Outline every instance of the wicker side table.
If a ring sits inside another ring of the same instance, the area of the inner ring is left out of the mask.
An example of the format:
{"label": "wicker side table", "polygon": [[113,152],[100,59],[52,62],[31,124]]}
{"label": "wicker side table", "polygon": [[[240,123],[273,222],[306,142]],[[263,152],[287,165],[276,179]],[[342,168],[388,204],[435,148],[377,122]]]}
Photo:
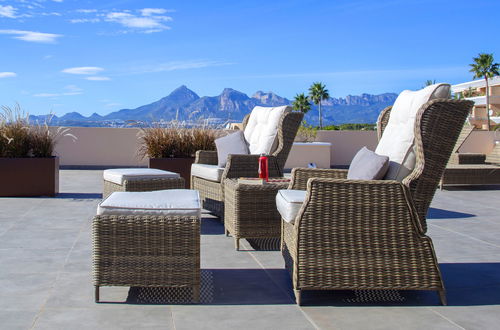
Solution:
{"label": "wicker side table", "polygon": [[185,183],[184,179],[177,174],[177,173],[155,169],[143,168],[132,168],[130,169],[113,169],[105,170],[103,176],[103,199],[107,198],[112,193],[118,191],[129,191],[133,192],[163,190],[166,189],[184,189]]}
{"label": "wicker side table", "polygon": [[239,250],[239,240],[242,238],[280,238],[281,234],[281,217],[276,208],[275,198],[278,190],[288,188],[289,182],[272,182],[265,184],[250,184],[238,183],[238,179],[226,179],[224,183],[225,203],[225,210],[224,223],[226,235],[230,234],[234,237],[236,250]]}

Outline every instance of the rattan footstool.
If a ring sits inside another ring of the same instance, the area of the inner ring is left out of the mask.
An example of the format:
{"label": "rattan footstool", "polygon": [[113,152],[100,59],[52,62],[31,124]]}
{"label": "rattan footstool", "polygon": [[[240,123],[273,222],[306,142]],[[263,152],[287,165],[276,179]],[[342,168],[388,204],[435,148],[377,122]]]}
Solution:
{"label": "rattan footstool", "polygon": [[226,179],[224,189],[224,201],[225,208],[224,223],[226,235],[230,234],[234,237],[236,250],[239,250],[239,240],[242,238],[281,238],[281,217],[276,208],[276,195],[278,190],[287,188],[289,184],[287,180],[279,178],[280,182],[270,182],[266,184],[258,184],[238,183],[238,179]]}
{"label": "rattan footstool", "polygon": [[184,189],[184,179],[177,173],[151,168],[121,168],[119,169],[112,169],[104,170],[103,175],[104,185],[103,198],[107,198],[112,193],[116,191],[149,191],[169,189]]}
{"label": "rattan footstool", "polygon": [[157,287],[174,288],[185,288],[192,291],[193,302],[199,302],[200,290],[200,225],[201,207],[199,193],[193,190],[179,189],[173,189],[149,192],[116,192],[111,195],[98,206],[97,214],[93,219],[93,274],[95,290],[95,301],[99,303],[99,290],[101,286]]}

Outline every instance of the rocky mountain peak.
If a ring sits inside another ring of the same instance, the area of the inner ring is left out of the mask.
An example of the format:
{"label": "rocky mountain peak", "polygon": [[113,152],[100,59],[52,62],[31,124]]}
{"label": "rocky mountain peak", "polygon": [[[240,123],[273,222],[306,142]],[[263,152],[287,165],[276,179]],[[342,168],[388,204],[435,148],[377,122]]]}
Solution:
{"label": "rocky mountain peak", "polygon": [[200,98],[196,93],[188,88],[184,85],[182,85],[176,89],[169,94],[166,98],[173,102],[180,103],[189,103],[196,100]]}

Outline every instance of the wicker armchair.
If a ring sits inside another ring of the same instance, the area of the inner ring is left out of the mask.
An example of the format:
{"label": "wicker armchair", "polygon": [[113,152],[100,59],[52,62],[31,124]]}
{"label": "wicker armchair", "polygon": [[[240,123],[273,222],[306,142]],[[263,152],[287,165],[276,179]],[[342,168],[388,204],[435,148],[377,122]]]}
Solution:
{"label": "wicker armchair", "polygon": [[[258,161],[259,155],[252,154],[248,155],[229,155],[227,162],[220,181],[213,181],[203,178],[191,175],[191,189],[198,190],[204,207],[220,218],[224,217],[224,180],[228,178],[251,177],[257,177],[258,173]],[[278,144],[276,150],[269,155],[269,173],[270,177],[279,177],[283,176],[283,170],[295,137],[303,117],[303,113],[297,112],[287,112],[281,116],[278,127]],[[200,151],[196,152],[195,164],[203,164],[218,165],[217,151]],[[243,128],[246,128],[250,115],[244,117]]]}
{"label": "wicker armchair", "polygon": [[[307,190],[306,197],[293,223],[282,221],[282,251],[286,267],[290,272],[297,303],[301,305],[301,290],[395,289],[400,290],[434,290],[438,292],[442,303],[446,304],[445,291],[431,239],[426,234],[426,215],[438,184],[464,122],[473,103],[468,101],[438,99],[425,103],[418,112],[415,125],[416,163],[414,170],[401,182],[390,180],[347,180],[347,170],[304,169],[298,168],[293,170],[289,189]],[[379,139],[387,123],[391,110],[389,106],[381,113],[378,123]]]}
{"label": "wicker armchair", "polygon": [[500,144],[495,144],[494,148],[489,154],[473,153],[459,153],[460,148],[472,132],[474,127],[468,124],[464,125],[443,175],[440,184],[440,188],[443,189],[444,185],[496,185],[500,184]]}

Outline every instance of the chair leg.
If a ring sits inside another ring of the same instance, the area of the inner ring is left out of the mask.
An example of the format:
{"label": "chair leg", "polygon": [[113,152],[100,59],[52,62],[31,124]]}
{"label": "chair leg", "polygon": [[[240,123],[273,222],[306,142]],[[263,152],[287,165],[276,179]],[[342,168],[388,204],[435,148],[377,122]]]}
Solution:
{"label": "chair leg", "polygon": [[200,301],[200,286],[198,285],[194,286],[193,285],[192,294],[192,299],[194,303],[199,303]]}
{"label": "chair leg", "polygon": [[445,306],[447,305],[447,302],[446,293],[444,289],[442,289],[438,291],[439,297],[442,305]]}
{"label": "chair leg", "polygon": [[228,237],[229,235],[229,230],[225,229],[225,236]]}
{"label": "chair leg", "polygon": [[95,302],[98,303],[99,303],[100,298],[99,295],[100,292],[99,291],[100,287],[96,285],[95,288]]}
{"label": "chair leg", "polygon": [[294,292],[296,300],[297,305],[302,306],[302,293],[300,289],[294,289]]}
{"label": "chair leg", "polygon": [[240,247],[239,241],[239,238],[235,238],[235,248],[238,252]]}

